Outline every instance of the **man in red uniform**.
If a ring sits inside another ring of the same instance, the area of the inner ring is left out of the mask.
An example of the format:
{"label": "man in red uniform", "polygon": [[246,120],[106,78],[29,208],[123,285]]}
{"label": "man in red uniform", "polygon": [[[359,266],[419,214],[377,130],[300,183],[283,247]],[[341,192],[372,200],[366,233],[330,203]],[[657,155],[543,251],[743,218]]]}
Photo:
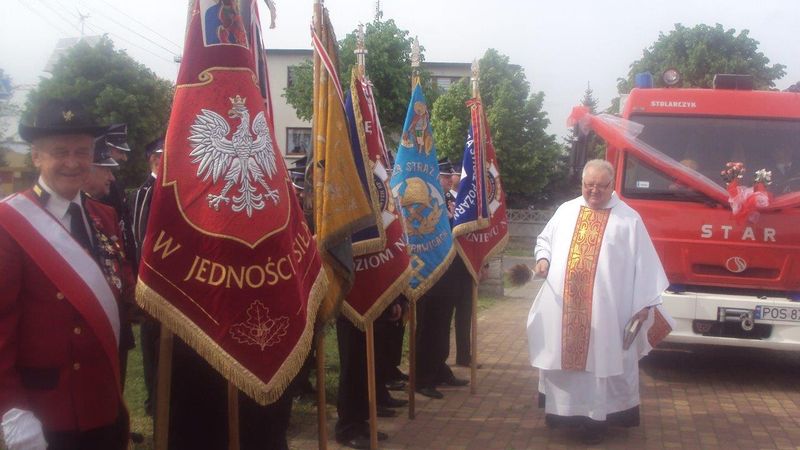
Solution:
{"label": "man in red uniform", "polygon": [[47,101],[37,111],[32,125],[20,124],[20,136],[31,144],[31,158],[40,175],[37,184],[30,190],[0,200],[0,411],[4,441],[9,450],[47,448],[51,450],[96,449],[111,450],[125,448],[128,438],[128,417],[122,400],[118,357],[120,323],[119,300],[128,269],[120,239],[119,222],[113,209],[85,196],[81,191],[92,163],[94,137],[103,133],[106,128],[93,125],[83,112],[67,102]]}

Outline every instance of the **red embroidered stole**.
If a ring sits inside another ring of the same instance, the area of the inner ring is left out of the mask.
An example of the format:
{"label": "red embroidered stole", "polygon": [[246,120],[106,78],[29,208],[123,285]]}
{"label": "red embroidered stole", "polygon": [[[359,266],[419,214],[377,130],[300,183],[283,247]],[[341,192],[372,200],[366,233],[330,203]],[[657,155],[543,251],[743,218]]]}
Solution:
{"label": "red embroidered stole", "polygon": [[562,370],[585,370],[589,349],[594,281],[599,258],[599,254],[605,230],[610,214],[610,209],[596,210],[581,206],[569,250],[564,287],[562,319],[562,357],[561,364]]}

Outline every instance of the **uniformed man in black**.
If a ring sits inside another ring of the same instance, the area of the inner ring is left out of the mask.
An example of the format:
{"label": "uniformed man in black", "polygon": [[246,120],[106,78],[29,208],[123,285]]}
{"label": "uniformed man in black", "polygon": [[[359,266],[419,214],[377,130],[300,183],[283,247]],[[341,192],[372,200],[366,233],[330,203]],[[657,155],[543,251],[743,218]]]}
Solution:
{"label": "uniformed man in black", "polygon": [[[131,234],[130,223],[127,221],[130,216],[129,208],[125,196],[125,188],[119,180],[115,180],[111,185],[109,194],[106,197],[99,199],[104,203],[113,207],[117,213],[121,221],[121,227],[124,233],[125,249],[127,256],[133,265],[134,261],[135,248]],[[105,136],[105,140],[112,157],[120,166],[128,160],[131,150],[127,142],[127,124],[112,124]]]}
{"label": "uniformed man in black", "polygon": [[[146,228],[154,186],[163,153],[164,140],[162,136],[149,144],[144,148],[150,173],[145,181],[136,190],[131,192],[126,203],[131,206],[131,215],[128,221],[131,225],[132,239],[134,243],[135,269],[138,274],[138,267],[140,262],[142,245],[145,237]],[[152,416],[154,412],[154,396],[159,330],[160,324],[151,317],[147,316],[141,321],[140,344],[142,352],[144,377],[146,391],[145,406],[146,413]]]}
{"label": "uniformed man in black", "polygon": [[[435,387],[439,384],[454,386],[462,386],[469,384],[467,380],[456,378],[446,361],[449,355],[450,329],[456,299],[463,290],[461,283],[461,275],[466,269],[460,257],[456,255],[451,264],[442,276],[417,302],[417,315],[416,346],[417,350],[416,379],[416,390],[421,394],[438,400],[445,396]],[[452,166],[447,160],[441,160],[439,164],[440,180],[446,198],[451,226],[455,207],[455,198],[450,194]]]}

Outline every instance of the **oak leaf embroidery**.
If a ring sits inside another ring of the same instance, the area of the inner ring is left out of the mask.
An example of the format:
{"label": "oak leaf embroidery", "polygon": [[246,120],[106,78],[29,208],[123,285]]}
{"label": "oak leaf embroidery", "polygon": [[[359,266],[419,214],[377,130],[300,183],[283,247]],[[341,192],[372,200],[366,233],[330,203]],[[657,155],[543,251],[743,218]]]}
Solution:
{"label": "oak leaf embroidery", "polygon": [[248,308],[246,313],[248,318],[245,322],[231,326],[231,334],[234,340],[241,344],[254,345],[259,346],[262,351],[280,342],[282,337],[286,335],[289,325],[289,319],[286,315],[273,320],[269,315],[269,308],[259,301],[254,301]]}

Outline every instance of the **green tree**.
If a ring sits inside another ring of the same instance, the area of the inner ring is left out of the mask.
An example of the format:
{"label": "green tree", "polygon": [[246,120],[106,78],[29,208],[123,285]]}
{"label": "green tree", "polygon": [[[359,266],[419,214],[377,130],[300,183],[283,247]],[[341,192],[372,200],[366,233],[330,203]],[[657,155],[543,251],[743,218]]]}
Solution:
{"label": "green tree", "polygon": [[599,102],[594,96],[593,89],[591,88],[591,84],[587,81],[587,87],[581,100],[581,105],[588,108],[592,114],[597,114],[597,107]]}
{"label": "green tree", "polygon": [[79,43],[67,52],[53,69],[51,78],[43,79],[30,94],[26,105],[25,120],[29,120],[34,113],[33,108],[44,98],[60,98],[75,100],[90,113],[98,123],[128,123],[128,143],[133,150],[127,163],[123,163],[117,175],[125,187],[137,186],[148,172],[143,149],[145,145],[165,132],[170,112],[174,88],[171,82],[160,78],[145,66],[135,61],[123,51],[115,49],[112,41],[105,35],[96,45],[92,46],[84,42]]}
{"label": "green tree", "polygon": [[291,84],[285,88],[282,96],[286,99],[287,103],[294,108],[298,118],[308,121],[312,121],[313,109],[313,60],[307,60],[299,64],[289,67],[288,71],[291,75]]}
{"label": "green tree", "polygon": [[545,188],[556,175],[554,171],[561,148],[556,142],[555,136],[547,133],[546,129],[550,122],[543,110],[544,92],[531,92],[530,86],[521,67],[510,63],[508,57],[493,49],[489,49],[480,61],[480,89],[482,101],[486,110],[494,144],[501,167],[504,186],[511,205],[518,204],[541,197]]}
{"label": "green tree", "polygon": [[451,84],[449,89],[444,93],[440,95],[433,105],[431,117],[431,122],[434,133],[434,138],[439,158],[445,157],[454,162],[462,162],[467,131],[470,124],[470,113],[465,104],[472,96],[469,79],[463,79],[455,83]]}
{"label": "green tree", "polygon": [[[549,121],[543,109],[544,92],[532,92],[523,70],[519,65],[511,64],[508,57],[493,49],[488,49],[480,61],[480,93],[500,165],[501,174],[510,206],[522,205],[545,196],[545,187],[559,175],[555,172],[559,156],[563,150],[556,142],[555,136],[546,132]],[[447,136],[441,138],[444,142],[436,142],[438,146],[446,145],[448,154],[461,145],[462,152],[469,119],[464,120],[467,109],[463,102],[459,111],[458,100],[464,100],[462,86],[456,92],[443,94],[437,101],[441,106],[434,105],[434,132],[437,124],[445,124]],[[455,136],[457,127],[462,129],[460,141],[449,137],[450,132]]]}
{"label": "green tree", "polygon": [[675,28],[667,34],[660,33],[657,41],[643,52],[642,58],[632,63],[627,78],[617,80],[619,93],[628,93],[632,87],[635,74],[645,72],[654,73],[656,87],[664,85],[659,75],[671,68],[678,70],[682,78],[680,86],[684,87],[711,88],[714,75],[720,73],[753,75],[755,89],[770,89],[775,87],[775,81],[785,75],[785,66],[781,64],[769,64],[770,60],[758,50],[759,42],[750,37],[748,29],[738,32],[734,29],[725,29],[719,24],[712,26],[701,24],[690,28],[675,23]]}
{"label": "green tree", "polygon": [[[403,125],[410,97],[411,81],[411,68],[410,55],[412,40],[407,30],[400,29],[392,19],[383,20],[380,11],[373,21],[367,24],[364,31],[366,48],[368,52],[366,59],[366,71],[373,84],[373,89],[383,131],[390,145],[396,143]],[[283,95],[296,112],[298,117],[304,120],[311,120],[313,111],[313,62],[307,61],[290,68],[292,75],[292,85],[285,88]],[[345,91],[349,89],[351,72],[356,63],[356,31],[354,30],[339,42],[339,76]],[[433,105],[438,93],[431,87],[429,72],[422,70],[420,74],[423,87],[429,105]],[[421,45],[421,53],[425,49]]]}

